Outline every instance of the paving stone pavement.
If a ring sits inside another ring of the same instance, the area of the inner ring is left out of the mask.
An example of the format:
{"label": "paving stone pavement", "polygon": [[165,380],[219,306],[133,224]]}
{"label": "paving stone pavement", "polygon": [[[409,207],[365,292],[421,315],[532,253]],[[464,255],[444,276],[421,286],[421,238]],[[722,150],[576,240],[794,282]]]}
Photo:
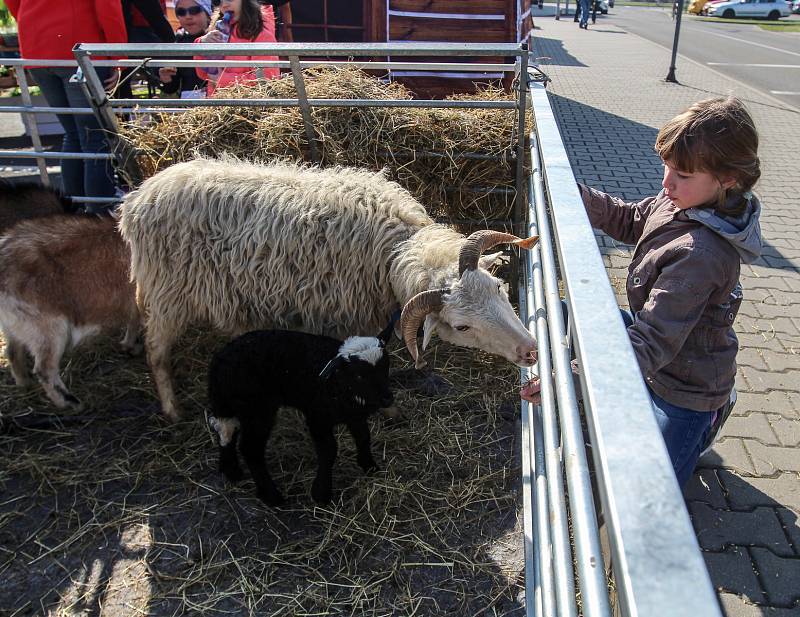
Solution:
{"label": "paving stone pavement", "polygon": [[[755,188],[765,206],[761,221],[766,248],[758,262],[741,267],[745,300],[735,326],[741,345],[737,378],[739,400],[714,449],[702,459],[684,495],[722,607],[729,617],[800,617],[800,339],[800,216],[797,211],[800,112],[701,65],[679,56],[677,85],[663,81],[670,62],[670,51],[614,25],[613,17],[584,32],[569,19],[536,18],[533,53],[552,80],[548,91],[577,180],[632,201],[658,192],[663,168],[652,147],[659,127],[695,100],[732,93],[745,100],[755,120],[761,139],[762,179]],[[598,243],[620,303],[625,305],[624,282],[631,249],[597,232]]]}

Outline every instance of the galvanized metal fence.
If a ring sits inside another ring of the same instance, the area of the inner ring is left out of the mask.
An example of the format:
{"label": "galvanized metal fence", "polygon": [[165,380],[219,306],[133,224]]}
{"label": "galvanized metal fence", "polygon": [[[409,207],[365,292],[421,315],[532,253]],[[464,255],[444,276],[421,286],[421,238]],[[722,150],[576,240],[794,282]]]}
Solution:
{"label": "galvanized metal fence", "polygon": [[[538,373],[542,378],[542,405],[521,404],[526,610],[528,616],[604,616],[614,614],[647,617],[718,616],[720,610],[661,437],[592,232],[588,222],[544,86],[535,70],[529,70],[528,50],[517,45],[432,43],[330,44],[170,44],[79,44],[74,50],[94,112],[113,140],[117,127],[116,113],[178,112],[194,106],[300,106],[313,160],[319,159],[311,109],[317,106],[372,106],[500,108],[516,109],[516,198],[512,228],[541,236],[537,249],[524,253],[518,279],[520,314],[540,343]],[[108,99],[95,69],[99,66],[197,66],[198,55],[274,55],[289,59],[275,62],[202,60],[202,66],[279,66],[291,70],[298,95],[297,99]],[[517,87],[516,101],[367,100],[309,99],[305,94],[303,67],[344,64],[372,69],[404,69],[434,71],[515,72]],[[419,57],[500,56],[514,60],[503,64],[429,63],[394,59]],[[0,151],[0,156],[34,157],[42,170],[46,159],[88,155],[77,153],[45,153],[34,136],[34,149],[26,153]],[[136,177],[135,153],[118,141],[113,154],[131,177]],[[92,113],[92,108],[63,110],[32,106],[28,97],[19,108],[0,109],[22,113]],[[569,362],[574,355],[581,365],[580,393],[576,392]],[[127,56],[129,60],[97,61],[92,56]],[[526,136],[526,114],[533,113],[534,131]],[[520,370],[523,382],[531,376],[531,369]],[[609,594],[608,573],[613,572],[613,592]],[[386,61],[353,61],[376,57],[393,59]],[[14,60],[17,66],[41,61]],[[569,318],[565,320],[562,304],[567,305]],[[526,159],[532,172],[524,172]]]}

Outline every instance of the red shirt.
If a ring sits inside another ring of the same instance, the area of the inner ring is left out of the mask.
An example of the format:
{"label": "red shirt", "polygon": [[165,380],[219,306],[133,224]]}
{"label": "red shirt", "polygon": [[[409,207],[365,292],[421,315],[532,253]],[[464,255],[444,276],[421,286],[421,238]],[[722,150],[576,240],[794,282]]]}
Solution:
{"label": "red shirt", "polygon": [[6,5],[18,23],[21,57],[26,58],[53,59],[75,59],[71,49],[78,42],[94,43],[127,43],[127,34],[120,0],[6,0]]}

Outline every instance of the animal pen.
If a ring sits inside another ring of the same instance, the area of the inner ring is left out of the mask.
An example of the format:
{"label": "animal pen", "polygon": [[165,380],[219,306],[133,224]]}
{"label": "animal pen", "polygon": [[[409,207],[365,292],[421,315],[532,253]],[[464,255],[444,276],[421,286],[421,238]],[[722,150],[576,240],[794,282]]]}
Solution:
{"label": "animal pen", "polygon": [[[541,238],[537,249],[524,253],[511,271],[510,286],[517,291],[520,316],[538,339],[543,405],[518,404],[517,385],[532,373],[483,354],[436,344],[430,354],[435,374],[417,375],[402,350],[395,353],[403,418],[383,421],[374,434],[382,472],[368,479],[347,468],[346,498],[328,507],[312,506],[302,493],[294,506],[276,514],[251,498],[249,488],[226,488],[213,468],[211,437],[197,417],[167,431],[154,416],[151,383],[131,378],[116,389],[109,375],[147,372],[142,361],[98,361],[104,349],[75,357],[70,370],[94,375],[96,393],[115,402],[105,415],[40,411],[37,396],[25,395],[15,408],[8,401],[18,394],[2,385],[7,431],[1,435],[0,572],[5,581],[0,610],[8,615],[81,611],[132,614],[395,615],[666,616],[720,615],[718,604],[655,421],[547,96],[544,76],[531,64],[525,46],[498,44],[346,44],[204,45],[204,54],[274,54],[289,61],[246,64],[289,68],[297,96],[282,98],[147,99],[107,100],[94,68],[100,65],[194,66],[198,45],[78,45],[75,53],[96,113],[113,140],[120,167],[133,184],[139,179],[138,152],[120,136],[118,112],[144,117],[200,107],[297,108],[301,112],[309,161],[320,161],[324,138],[315,127],[314,110],[366,108],[502,109],[512,114],[509,187],[471,187],[514,197],[506,219],[488,222]],[[448,62],[415,62],[415,56],[457,57],[506,57],[506,63],[458,65],[477,74],[500,71],[514,76],[514,95],[506,98],[406,99],[313,98],[306,95],[307,71],[316,66],[448,71]],[[217,343],[194,333],[175,359],[183,372],[184,397],[201,409],[204,365],[197,355]],[[307,487],[308,444],[291,428],[278,431],[287,451],[282,482]],[[576,392],[569,364],[573,354],[581,361],[580,393]],[[94,55],[128,56],[128,61],[93,60]],[[419,158],[434,161],[443,153],[421,150]],[[44,165],[45,155],[40,148],[27,154]],[[204,66],[232,66],[236,61],[205,61]],[[51,112],[26,104],[22,113]],[[187,60],[152,60],[166,55]],[[487,223],[466,219],[453,224]]]}

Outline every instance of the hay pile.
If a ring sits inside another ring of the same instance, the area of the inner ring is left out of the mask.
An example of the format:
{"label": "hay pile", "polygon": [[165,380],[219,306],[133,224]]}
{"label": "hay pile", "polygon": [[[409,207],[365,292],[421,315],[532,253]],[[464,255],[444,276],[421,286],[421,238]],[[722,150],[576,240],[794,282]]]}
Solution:
{"label": "hay pile", "polygon": [[[448,220],[510,220],[515,189],[515,168],[516,112],[512,110],[482,109],[374,108],[323,107],[311,109],[323,166],[344,165],[389,170],[389,175],[413,193],[427,207],[432,216]],[[303,161],[312,161],[300,108],[225,108],[195,107],[183,113],[159,114],[144,129],[140,119],[123,125],[123,137],[140,151],[139,162],[145,178],[172,164],[192,158],[195,152],[212,156],[227,152],[246,159],[267,160],[277,157]],[[305,87],[309,98],[362,99],[412,99],[411,93],[399,83],[386,83],[356,68],[313,68],[305,71]],[[236,86],[217,92],[218,98],[297,98],[291,74],[256,86]],[[491,87],[473,95],[460,95],[452,98],[492,100],[514,100],[512,95]],[[490,158],[463,158],[464,154]]]}
{"label": "hay pile", "polygon": [[437,378],[413,370],[399,341],[393,344],[392,379],[401,413],[399,419],[372,418],[373,452],[381,470],[368,477],[357,467],[353,443],[346,431],[339,434],[340,454],[334,470],[334,504],[318,507],[308,496],[316,465],[313,447],[299,414],[284,410],[269,446],[268,465],[289,502],[285,509],[271,510],[256,499],[249,475],[237,486],[227,485],[217,470],[217,449],[206,426],[205,365],[210,354],[224,339],[194,331],[185,337],[175,354],[179,391],[188,419],[172,427],[160,419],[155,393],[143,358],[130,359],[106,338],[73,354],[63,373],[69,388],[88,405],[86,411],[57,411],[48,405],[38,387],[27,392],[0,381],[0,411],[7,421],[0,443],[0,615],[100,615],[312,615],[382,617],[394,615],[521,615],[522,574],[517,423],[517,370],[506,361],[436,342],[426,356],[436,368]]}

